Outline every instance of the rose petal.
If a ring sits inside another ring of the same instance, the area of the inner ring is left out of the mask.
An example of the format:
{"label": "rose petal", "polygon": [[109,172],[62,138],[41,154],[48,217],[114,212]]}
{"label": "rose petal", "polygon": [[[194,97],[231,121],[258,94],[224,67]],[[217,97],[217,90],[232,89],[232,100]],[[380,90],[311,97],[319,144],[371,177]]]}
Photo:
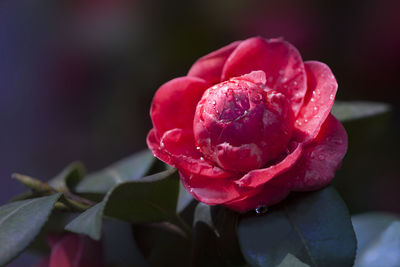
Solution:
{"label": "rose petal", "polygon": [[298,138],[305,142],[311,140],[316,137],[322,124],[328,116],[333,105],[337,89],[337,82],[330,69],[326,64],[315,61],[307,61],[305,64],[306,74],[307,72],[308,90],[304,99],[304,103],[298,115],[295,126],[302,137]]}
{"label": "rose petal", "polygon": [[189,71],[187,76],[198,77],[203,79],[212,84],[217,83],[221,81],[221,75],[223,67],[227,59],[234,50],[239,45],[241,41],[236,41],[209,54],[200,58],[194,63]]}
{"label": "rose petal", "polygon": [[339,167],[344,156],[347,150],[347,133],[341,124],[333,115],[329,115],[321,128],[321,130],[315,140],[305,148],[302,157],[291,170],[279,177],[277,177],[270,182],[274,184],[287,187],[293,191],[306,191],[317,190],[329,184],[329,183],[334,176],[336,171]]}
{"label": "rose petal", "polygon": [[258,193],[250,197],[246,197],[243,199],[235,200],[229,203],[222,204],[226,207],[241,213],[246,212],[261,206],[265,206],[267,207],[276,204],[288,196],[290,190],[284,187],[280,187],[271,185],[267,183],[263,186],[259,188],[261,188]]}
{"label": "rose petal", "polygon": [[104,266],[102,256],[102,252],[101,243],[84,236],[73,234],[66,234],[61,240],[52,246],[52,251],[51,253],[49,267],[66,267],[77,266],[93,267],[97,266],[99,267]]}
{"label": "rose petal", "polygon": [[33,266],[35,267],[49,267],[50,262],[50,258],[48,257],[44,257],[46,258],[43,258],[38,262]]}
{"label": "rose petal", "polygon": [[162,85],[157,91],[153,99],[150,114],[155,128],[159,137],[163,136],[163,133],[171,129],[178,128],[188,130],[192,130],[193,118],[197,103],[200,99],[205,90],[209,87],[207,82],[202,79],[194,77],[181,77],[172,80]]}
{"label": "rose petal", "polygon": [[185,131],[181,129],[173,129],[165,133],[160,141],[157,140],[154,131],[150,132],[147,139],[148,145],[155,155],[157,157],[163,161],[177,168],[181,171],[216,179],[232,177],[235,175],[216,166],[211,162],[204,158],[202,154],[196,149],[193,134],[190,132]]}
{"label": "rose petal", "polygon": [[222,79],[226,80],[230,78],[240,76],[256,70],[263,70],[267,76],[267,86],[286,95],[290,102],[295,115],[297,115],[300,109],[307,90],[306,83],[306,78],[303,61],[297,49],[287,42],[280,39],[273,39],[267,40],[258,37],[251,38],[241,42],[239,46],[232,52],[224,66],[222,73]]}
{"label": "rose petal", "polygon": [[293,166],[301,157],[303,148],[301,144],[297,144],[297,147],[288,155],[284,159],[278,163],[267,168],[255,170],[251,171],[235,182],[237,185],[245,187],[256,187],[266,183],[267,182],[280,174],[285,172]]}
{"label": "rose petal", "polygon": [[191,173],[185,174],[187,173],[180,172],[181,181],[187,191],[195,197],[199,201],[205,203],[209,205],[214,205],[229,202],[235,199],[240,198],[247,193],[250,189],[241,188],[233,182],[233,179],[215,179],[198,175]]}

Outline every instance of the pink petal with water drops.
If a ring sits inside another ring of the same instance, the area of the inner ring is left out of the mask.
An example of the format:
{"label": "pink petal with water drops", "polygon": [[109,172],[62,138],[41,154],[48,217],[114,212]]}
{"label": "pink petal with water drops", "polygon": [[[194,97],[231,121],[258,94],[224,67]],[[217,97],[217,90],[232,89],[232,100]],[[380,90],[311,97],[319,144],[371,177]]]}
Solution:
{"label": "pink petal with water drops", "polygon": [[348,139],[347,138],[347,134],[344,128],[338,120],[333,115],[329,115],[324,124],[322,125],[321,130],[315,140],[304,149],[303,157],[298,162],[291,170],[271,181],[273,184],[287,187],[293,191],[306,191],[317,190],[329,184],[329,183],[333,178],[337,169],[340,167],[342,160],[347,150]]}
{"label": "pink petal with water drops", "polygon": [[335,78],[330,69],[326,64],[315,61],[309,61],[305,62],[308,84],[308,90],[304,100],[304,103],[300,111],[295,124],[295,128],[298,130],[297,135],[301,141],[306,142],[313,139],[318,133],[322,125],[329,114],[333,105],[338,85]]}
{"label": "pink petal with water drops", "polygon": [[163,133],[171,129],[178,128],[188,130],[192,130],[193,119],[197,103],[200,99],[205,90],[209,87],[208,83],[202,79],[194,77],[179,77],[181,78],[176,78],[164,84],[159,88],[154,96],[150,112],[154,127],[160,139]]}
{"label": "pink petal with water drops", "polygon": [[222,80],[226,80],[230,78],[240,76],[258,70],[264,71],[267,77],[266,82],[267,86],[272,89],[282,93],[288,98],[291,104],[294,114],[297,115],[301,107],[307,90],[306,85],[306,78],[303,61],[297,49],[287,42],[281,39],[271,39],[267,40],[259,37],[255,37],[242,41],[240,45],[235,49],[228,59],[224,67],[222,74]]}
{"label": "pink petal with water drops", "polygon": [[223,67],[227,59],[234,50],[239,45],[241,41],[236,41],[209,54],[198,59],[192,66],[188,73],[188,76],[197,77],[201,78],[207,81],[212,84],[217,83],[221,81],[221,75]]}

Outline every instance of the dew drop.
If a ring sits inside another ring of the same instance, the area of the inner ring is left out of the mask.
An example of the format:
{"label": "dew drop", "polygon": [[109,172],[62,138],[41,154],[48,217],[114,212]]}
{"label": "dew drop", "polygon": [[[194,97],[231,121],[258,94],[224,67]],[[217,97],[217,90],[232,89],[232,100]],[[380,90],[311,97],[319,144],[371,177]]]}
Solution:
{"label": "dew drop", "polygon": [[331,100],[335,99],[334,98],[334,95],[332,93],[329,98]]}
{"label": "dew drop", "polygon": [[315,102],[315,99],[313,98],[310,99],[311,102]]}
{"label": "dew drop", "polygon": [[202,157],[199,158],[201,159],[199,160],[204,161],[204,158]]}
{"label": "dew drop", "polygon": [[266,206],[260,206],[256,208],[255,211],[257,214],[263,214],[267,212],[268,211],[268,207]]}
{"label": "dew drop", "polygon": [[200,151],[200,147],[198,146],[195,148],[199,151]]}
{"label": "dew drop", "polygon": [[313,109],[316,113],[318,111],[318,107],[315,106]]}

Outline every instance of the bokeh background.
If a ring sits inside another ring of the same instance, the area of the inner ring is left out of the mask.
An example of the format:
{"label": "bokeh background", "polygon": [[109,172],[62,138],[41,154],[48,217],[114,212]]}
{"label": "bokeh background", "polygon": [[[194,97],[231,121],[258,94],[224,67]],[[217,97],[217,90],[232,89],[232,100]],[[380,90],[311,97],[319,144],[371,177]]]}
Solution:
{"label": "bokeh background", "polygon": [[[297,0],[264,1],[214,0],[73,0],[65,1],[35,0],[1,0],[0,5],[0,205],[4,205],[13,195],[25,191],[22,186],[10,179],[11,172],[19,172],[47,180],[69,163],[77,159],[83,161],[89,171],[93,171],[146,147],[145,137],[152,125],[148,113],[153,94],[161,84],[175,77],[185,75],[193,62],[201,56],[233,41],[257,35],[269,38],[282,37],[295,45],[305,60],[315,59],[325,62],[331,67],[339,83],[338,100],[365,100],[386,102],[392,105],[391,114],[344,124],[349,134],[349,152],[334,182],[346,201],[352,213],[374,210],[382,210],[400,213],[400,142],[399,117],[400,97],[400,1],[396,0]],[[24,255],[9,266],[27,266],[35,259],[31,256]]]}

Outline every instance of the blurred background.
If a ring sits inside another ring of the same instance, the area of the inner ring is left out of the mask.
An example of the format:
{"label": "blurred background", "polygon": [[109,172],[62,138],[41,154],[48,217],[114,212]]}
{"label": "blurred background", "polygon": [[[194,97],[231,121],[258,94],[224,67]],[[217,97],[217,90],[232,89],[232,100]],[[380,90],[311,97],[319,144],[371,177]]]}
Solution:
{"label": "blurred background", "polygon": [[[314,0],[248,1],[230,0],[168,0],[76,0],[64,1],[36,0],[2,0],[0,4],[0,205],[5,204],[13,195],[25,191],[21,185],[10,179],[11,172],[19,172],[43,179],[49,179],[73,160],[82,160],[91,172],[146,147],[145,137],[152,125],[148,113],[153,94],[161,84],[175,77],[185,75],[194,61],[201,56],[233,41],[257,35],[268,38],[282,37],[296,46],[305,60],[318,60],[327,63],[333,71],[339,83],[338,100],[365,100],[387,102],[393,106],[391,114],[345,124],[349,137],[349,151],[334,182],[342,194],[352,213],[373,210],[384,210],[400,213],[400,161],[399,98],[400,68],[400,1],[396,0]],[[23,257],[10,266],[20,266],[24,261]]]}

